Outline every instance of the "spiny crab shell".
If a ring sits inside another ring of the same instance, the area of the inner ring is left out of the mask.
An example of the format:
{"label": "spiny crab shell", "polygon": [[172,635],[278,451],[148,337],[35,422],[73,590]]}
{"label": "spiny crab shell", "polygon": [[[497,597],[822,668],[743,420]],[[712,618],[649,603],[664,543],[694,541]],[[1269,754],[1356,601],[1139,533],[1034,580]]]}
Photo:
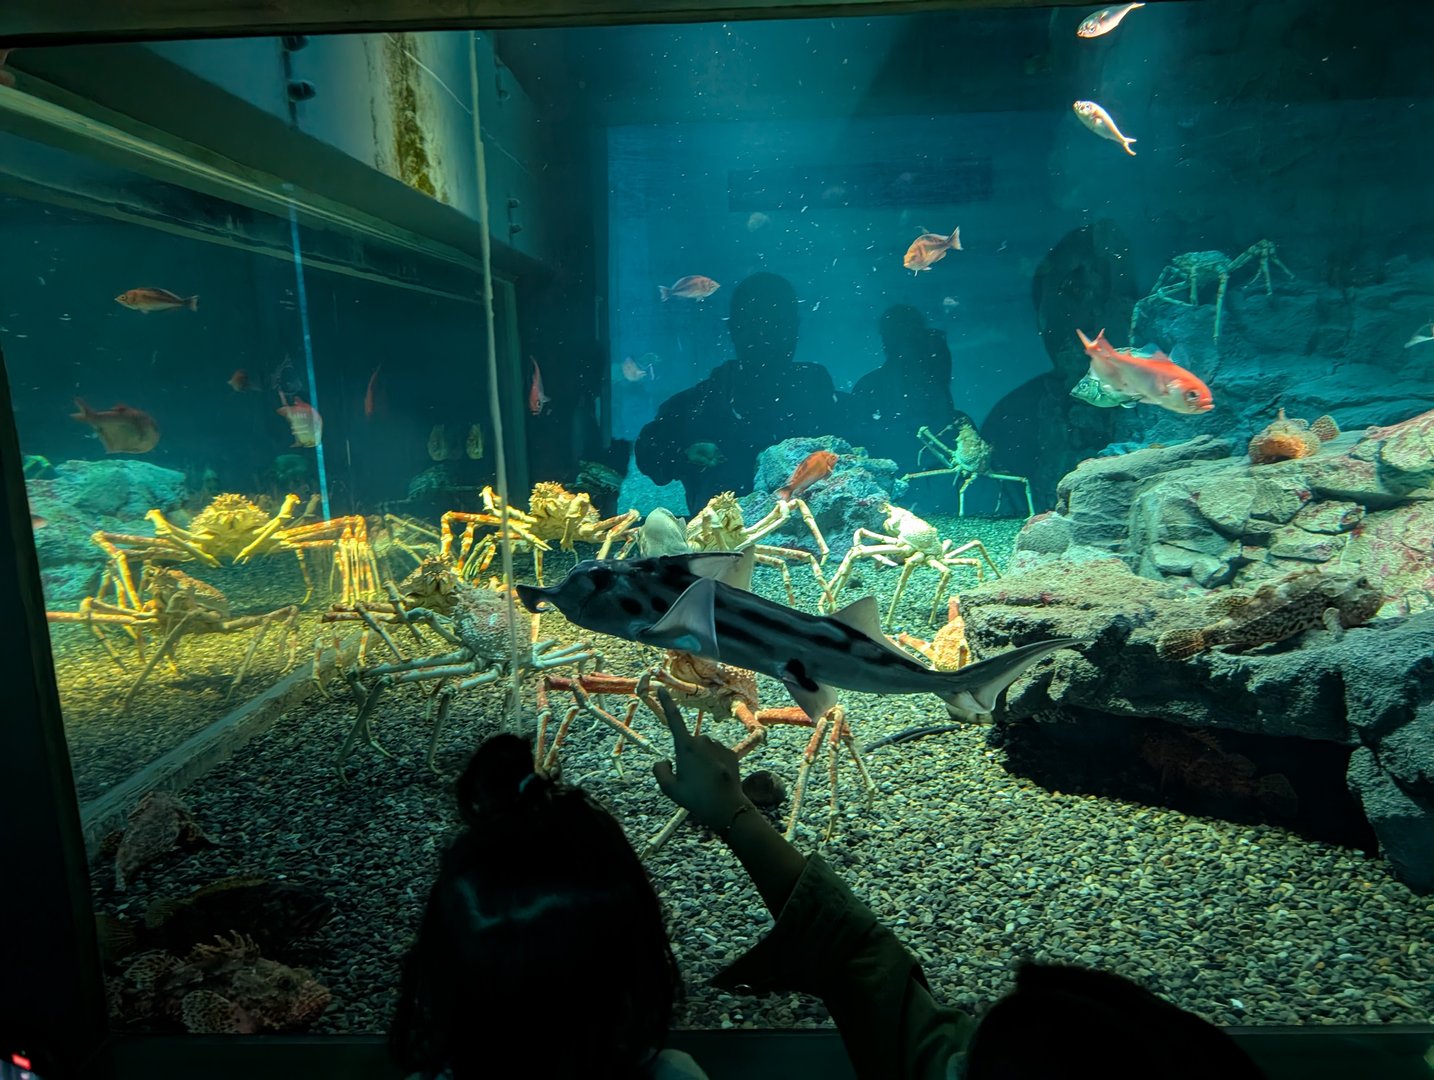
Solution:
{"label": "spiny crab shell", "polygon": [[191,532],[208,532],[216,537],[235,536],[248,537],[268,523],[273,516],[242,495],[227,493],[215,496],[212,501],[195,515],[190,524]]}
{"label": "spiny crab shell", "polygon": [[938,529],[910,511],[893,504],[887,504],[885,509],[886,515],[883,526],[887,533],[910,545],[915,550],[931,554],[941,553],[942,545]]}

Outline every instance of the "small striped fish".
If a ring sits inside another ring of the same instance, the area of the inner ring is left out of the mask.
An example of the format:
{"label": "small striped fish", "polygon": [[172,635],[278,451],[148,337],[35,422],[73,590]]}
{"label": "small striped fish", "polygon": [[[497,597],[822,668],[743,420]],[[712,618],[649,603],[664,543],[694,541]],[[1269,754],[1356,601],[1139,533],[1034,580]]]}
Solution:
{"label": "small striped fish", "polygon": [[953,715],[976,720],[992,711],[1001,693],[1026,670],[1053,651],[1076,644],[1076,638],[1060,638],[1034,642],[953,672],[935,672],[915,662],[882,634],[875,598],[868,595],[830,616],[815,616],[768,600],[750,592],[752,552],[700,553],[631,560],[591,560],[579,563],[561,584],[547,588],[519,585],[517,591],[528,611],[541,611],[545,602],[585,629],[660,648],[673,649],[772,676],[782,681],[798,705],[815,720],[835,705],[834,687],[879,694],[934,693],[942,698]]}

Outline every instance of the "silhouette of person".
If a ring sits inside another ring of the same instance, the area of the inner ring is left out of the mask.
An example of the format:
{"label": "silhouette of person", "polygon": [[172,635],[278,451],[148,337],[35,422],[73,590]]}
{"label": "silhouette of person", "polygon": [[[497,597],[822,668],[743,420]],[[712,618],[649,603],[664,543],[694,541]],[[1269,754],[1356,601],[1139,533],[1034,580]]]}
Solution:
{"label": "silhouette of person", "polygon": [[935,432],[947,426],[957,414],[950,390],[952,367],[951,353],[943,331],[928,328],[919,310],[907,305],[892,305],[882,315],[878,326],[886,357],[885,364],[861,377],[852,390],[854,414],[870,457],[891,458],[908,471],[917,468],[917,431],[923,424]]}
{"label": "silhouette of person", "polygon": [[660,406],[656,417],[640,430],[635,449],[638,468],[660,485],[677,479],[684,485],[690,512],[697,512],[716,494],[729,490],[740,495],[751,491],[758,452],[787,438],[840,433],[848,416],[848,396],[836,393],[829,371],[820,364],[794,362],[799,320],[796,294],[791,284],[780,276],[763,272],[744,279],[733,291],[729,331],[736,357],[716,367],[705,380],[672,396]]}

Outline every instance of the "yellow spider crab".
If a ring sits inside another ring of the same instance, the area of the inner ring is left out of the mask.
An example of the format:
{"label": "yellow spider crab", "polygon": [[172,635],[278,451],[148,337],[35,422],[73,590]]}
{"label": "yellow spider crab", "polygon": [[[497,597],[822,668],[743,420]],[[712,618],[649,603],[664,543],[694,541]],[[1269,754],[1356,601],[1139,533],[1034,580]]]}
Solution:
{"label": "yellow spider crab", "polygon": [[[755,558],[758,563],[778,568],[783,576],[789,602],[794,606],[796,601],[791,579],[785,560],[805,561],[810,567],[825,597],[828,588],[819,568],[829,553],[828,546],[805,501],[800,499],[778,500],[771,512],[753,526],[746,526],[735,493],[728,491],[716,495],[687,524],[686,538],[689,549],[695,551],[737,551],[756,543]],[[819,557],[798,549],[757,543],[764,537],[780,528],[794,511],[799,513],[810,530],[820,553]]]}
{"label": "yellow spider crab", "polygon": [[[161,661],[167,660],[172,673],[179,674],[176,649],[181,638],[196,635],[237,633],[256,628],[257,632],[239,666],[225,700],[238,689],[270,627],[278,627],[284,636],[285,670],[293,663],[297,647],[298,607],[291,605],[260,614],[231,616],[228,600],[219,589],[174,569],[146,563],[141,580],[141,590],[147,598],[139,604],[113,603],[86,597],[77,612],[46,612],[50,623],[77,623],[87,625],[116,665],[126,671],[126,665],[103,632],[105,626],[121,628],[134,639],[138,661],[144,666],[121,700],[120,713],[126,713],[138,692]],[[145,661],[145,634],[150,632],[162,640]]]}
{"label": "yellow spider crab", "polygon": [[[324,547],[334,549],[332,574],[340,576],[342,603],[377,593],[378,572],[368,540],[364,517],[353,515],[315,522],[292,524],[300,497],[289,493],[277,514],[271,516],[242,495],[220,493],[192,519],[187,529],[172,523],[156,508],[144,515],[154,526],[155,536],[97,531],[90,539],[106,553],[111,562],[98,594],[101,598],[113,582],[117,603],[135,610],[142,606],[130,566],[130,558],[159,563],[199,561],[214,567],[247,563],[252,557],[290,551],[295,554],[306,585],[305,602],[312,596],[313,584],[305,558],[305,549]],[[312,499],[305,515],[316,505]]]}
{"label": "yellow spider crab", "polygon": [[[507,525],[512,543],[532,549],[537,583],[543,584],[543,553],[556,544],[560,550],[574,551],[576,542],[600,545],[596,558],[606,559],[617,540],[625,541],[618,557],[625,555],[636,542],[636,534],[630,530],[642,515],[636,509],[603,520],[593,506],[590,494],[569,492],[559,483],[541,481],[533,487],[529,512],[510,505],[507,509]],[[440,557],[452,560],[468,578],[486,571],[499,547],[496,532],[475,542],[475,531],[482,526],[502,527],[504,506],[501,497],[488,486],[481,491],[485,512],[448,511],[440,522]],[[453,526],[459,523],[466,525],[454,554]]]}

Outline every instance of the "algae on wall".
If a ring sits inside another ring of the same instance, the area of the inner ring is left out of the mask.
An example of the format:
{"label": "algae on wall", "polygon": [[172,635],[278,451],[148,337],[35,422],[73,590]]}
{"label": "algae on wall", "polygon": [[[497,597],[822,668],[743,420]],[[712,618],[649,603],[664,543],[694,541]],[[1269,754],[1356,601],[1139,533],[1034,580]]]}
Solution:
{"label": "algae on wall", "polygon": [[445,203],[450,202],[442,163],[430,125],[439,119],[423,80],[425,73],[417,57],[419,35],[390,33],[383,36],[383,84],[386,88],[389,108],[389,141],[381,138],[376,117],[375,138],[376,145],[392,149],[380,164],[405,184]]}

